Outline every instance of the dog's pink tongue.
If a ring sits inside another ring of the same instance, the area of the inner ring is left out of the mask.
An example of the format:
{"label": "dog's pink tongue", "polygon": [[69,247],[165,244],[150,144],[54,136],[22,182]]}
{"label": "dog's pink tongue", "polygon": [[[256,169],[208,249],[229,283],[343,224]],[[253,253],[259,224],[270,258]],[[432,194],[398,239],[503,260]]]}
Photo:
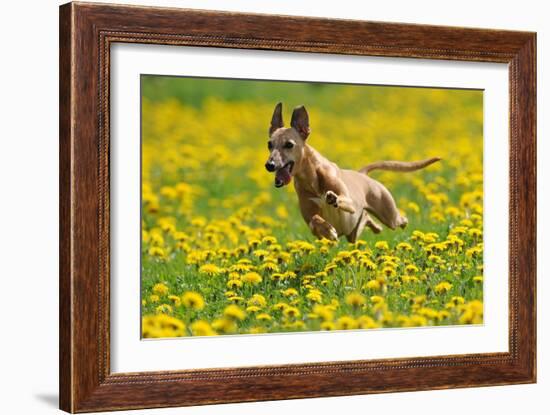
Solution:
{"label": "dog's pink tongue", "polygon": [[287,168],[282,168],[277,170],[276,175],[276,181],[280,181],[281,182],[285,185],[289,184],[291,180],[291,176]]}

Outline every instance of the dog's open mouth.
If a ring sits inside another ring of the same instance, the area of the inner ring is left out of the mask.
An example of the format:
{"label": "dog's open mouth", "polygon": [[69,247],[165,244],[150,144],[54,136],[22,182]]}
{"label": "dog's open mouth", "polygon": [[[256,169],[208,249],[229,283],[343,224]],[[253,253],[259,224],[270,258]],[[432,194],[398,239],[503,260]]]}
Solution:
{"label": "dog's open mouth", "polygon": [[282,167],[276,170],[275,179],[275,187],[279,188],[290,183],[292,176],[291,177],[292,170],[294,166],[294,162],[293,161],[289,161]]}

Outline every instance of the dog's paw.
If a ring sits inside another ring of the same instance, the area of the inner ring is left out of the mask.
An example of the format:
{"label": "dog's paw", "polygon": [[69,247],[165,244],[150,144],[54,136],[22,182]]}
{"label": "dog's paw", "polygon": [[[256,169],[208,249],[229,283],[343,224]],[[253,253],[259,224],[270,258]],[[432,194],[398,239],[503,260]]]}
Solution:
{"label": "dog's paw", "polygon": [[325,199],[326,203],[336,208],[338,208],[338,195],[332,191],[328,190],[325,195]]}
{"label": "dog's paw", "polygon": [[315,236],[319,238],[324,238],[335,241],[338,240],[338,234],[335,228],[331,224],[319,217],[314,217],[310,223],[310,227]]}
{"label": "dog's paw", "polygon": [[334,227],[327,222],[325,222],[322,227],[321,232],[320,232],[322,237],[330,240],[337,241],[338,239],[338,235]]}

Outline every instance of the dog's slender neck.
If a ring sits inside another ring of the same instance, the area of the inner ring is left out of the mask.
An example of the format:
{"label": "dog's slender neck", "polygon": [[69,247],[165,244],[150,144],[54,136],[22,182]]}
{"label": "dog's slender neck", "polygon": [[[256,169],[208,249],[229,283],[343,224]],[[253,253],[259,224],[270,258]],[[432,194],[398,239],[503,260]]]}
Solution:
{"label": "dog's slender neck", "polygon": [[294,175],[295,184],[301,189],[307,190],[311,193],[317,193],[316,169],[324,158],[319,152],[309,145],[305,143],[302,156],[298,165],[296,165],[296,169]]}

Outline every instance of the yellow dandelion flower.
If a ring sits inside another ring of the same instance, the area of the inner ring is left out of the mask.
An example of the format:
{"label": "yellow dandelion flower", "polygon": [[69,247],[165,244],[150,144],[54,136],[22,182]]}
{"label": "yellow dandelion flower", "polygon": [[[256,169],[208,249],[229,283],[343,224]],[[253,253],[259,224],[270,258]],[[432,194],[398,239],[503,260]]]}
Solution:
{"label": "yellow dandelion flower", "polygon": [[196,310],[201,310],[205,307],[205,303],[204,299],[199,293],[190,291],[185,293],[184,293],[182,297],[182,302],[185,307],[190,308]]}
{"label": "yellow dandelion flower", "polygon": [[236,326],[235,321],[229,318],[219,318],[221,319],[217,319],[212,322],[212,328],[218,332],[220,332],[226,334],[234,333],[236,330]]}
{"label": "yellow dandelion flower", "polygon": [[459,319],[459,324],[479,324],[483,323],[483,304],[480,300],[475,300],[468,303],[463,306],[463,311]]}
{"label": "yellow dandelion flower", "polygon": [[399,250],[406,251],[412,251],[412,246],[409,244],[405,242],[401,242],[395,247]]}
{"label": "yellow dandelion flower", "polygon": [[269,251],[261,249],[256,249],[258,250],[253,251],[253,255],[261,260],[270,255]]}
{"label": "yellow dandelion flower", "polygon": [[204,227],[206,224],[207,223],[205,218],[203,217],[196,217],[191,220],[191,225],[195,227]]}
{"label": "yellow dandelion flower", "polygon": [[474,222],[472,220],[468,219],[463,219],[458,223],[462,226],[468,227],[472,227],[474,226]]}
{"label": "yellow dandelion flower", "polygon": [[252,249],[256,249],[261,243],[261,241],[257,239],[253,239],[249,241],[248,244]]}
{"label": "yellow dandelion flower", "polygon": [[336,242],[325,238],[321,238],[321,239],[316,240],[316,243],[320,244],[322,246],[330,247],[335,245],[336,243]]}
{"label": "yellow dandelion flower", "polygon": [[414,212],[414,213],[418,213],[420,212],[420,208],[417,204],[413,202],[410,202],[406,205],[408,210]]}
{"label": "yellow dandelion flower", "polygon": [[164,314],[160,314],[153,316],[144,316],[142,319],[142,334],[144,338],[152,338],[175,337],[181,337],[186,335],[186,326],[181,320]]}
{"label": "yellow dandelion flower", "polygon": [[243,283],[241,280],[237,279],[231,279],[226,283],[226,287],[232,289],[238,288],[242,287]]}
{"label": "yellow dandelion flower", "polygon": [[283,302],[280,302],[273,305],[272,309],[276,311],[282,311],[288,307],[288,304]]}
{"label": "yellow dandelion flower", "polygon": [[418,267],[413,264],[409,264],[405,267],[405,271],[409,274],[413,274],[419,271]]}
{"label": "yellow dandelion flower", "polygon": [[312,244],[304,241],[300,241],[298,245],[298,249],[306,253],[310,253],[315,251],[315,246]]}
{"label": "yellow dandelion flower", "polygon": [[442,213],[437,211],[434,211],[430,213],[430,219],[435,222],[444,222],[445,220],[445,218],[443,214]]}
{"label": "yellow dandelion flower", "polygon": [[364,296],[359,293],[355,292],[347,295],[345,299],[345,302],[349,305],[356,308],[360,307],[366,304],[366,300]]}
{"label": "yellow dandelion flower", "polygon": [[387,241],[379,241],[374,244],[375,248],[379,250],[389,250],[389,246]]}
{"label": "yellow dandelion flower", "polygon": [[394,267],[390,266],[386,266],[382,269],[382,273],[387,276],[389,277],[392,276],[392,277],[396,275],[396,272]]}
{"label": "yellow dandelion flower", "polygon": [[466,227],[462,226],[457,226],[453,228],[452,228],[450,232],[452,234],[458,235],[462,235],[466,233],[468,230]]}
{"label": "yellow dandelion flower", "polygon": [[320,302],[322,299],[322,294],[319,290],[313,289],[312,289],[306,294],[306,298],[314,302]]}
{"label": "yellow dandelion flower", "polygon": [[242,276],[242,281],[250,284],[255,285],[261,282],[262,278],[258,273],[254,272],[248,272]]}
{"label": "yellow dandelion flower", "polygon": [[230,272],[247,272],[251,270],[253,268],[252,265],[251,265],[247,263],[238,263],[230,266],[229,269]]}
{"label": "yellow dandelion flower", "polygon": [[271,273],[270,279],[274,281],[280,281],[284,279],[284,277],[282,273],[273,273],[272,275]]}
{"label": "yellow dandelion flower", "polygon": [[260,265],[259,269],[263,271],[272,272],[278,272],[279,270],[279,266],[274,262],[268,261],[261,265]]}
{"label": "yellow dandelion flower", "polygon": [[443,294],[447,292],[452,288],[452,284],[446,281],[444,281],[438,284],[434,287],[434,291],[438,294]]}
{"label": "yellow dandelion flower", "polygon": [[246,317],[246,313],[239,307],[236,305],[228,305],[224,310],[224,316],[235,320],[242,320]]}
{"label": "yellow dandelion flower", "polygon": [[363,329],[368,329],[379,328],[380,326],[372,317],[365,315],[361,315],[357,320],[358,328]]}
{"label": "yellow dandelion flower", "polygon": [[179,231],[178,232],[174,232],[172,236],[176,241],[185,241],[189,239],[189,237],[186,233]]}
{"label": "yellow dandelion flower", "polygon": [[284,316],[291,318],[296,318],[300,316],[300,311],[298,308],[290,306],[287,306],[283,311]]}
{"label": "yellow dandelion flower", "polygon": [[416,296],[411,299],[411,303],[414,305],[421,305],[425,303],[427,299],[426,295],[418,295],[420,296]]}
{"label": "yellow dandelion flower", "polygon": [[290,262],[292,258],[291,254],[287,252],[281,251],[282,252],[278,252],[276,257],[279,264],[285,263],[286,264]]}
{"label": "yellow dandelion flower", "polygon": [[427,307],[423,307],[418,310],[417,311],[418,315],[423,316],[429,319],[433,320],[438,318],[438,311],[432,308]]}
{"label": "yellow dandelion flower", "polygon": [[342,330],[350,330],[355,329],[359,326],[358,325],[357,321],[352,317],[348,316],[342,316],[336,321],[336,325],[337,329]]}
{"label": "yellow dandelion flower", "polygon": [[352,253],[348,251],[342,251],[338,252],[335,258],[336,262],[344,264],[348,264],[352,263],[354,259]]}
{"label": "yellow dandelion flower", "polygon": [[168,286],[163,283],[158,283],[154,285],[152,289],[153,293],[154,293],[160,296],[163,296],[168,294],[169,290]]}
{"label": "yellow dandelion flower", "polygon": [[327,272],[325,273],[329,274],[337,268],[337,265],[335,264],[330,264],[326,266],[325,265],[324,272]]}
{"label": "yellow dandelion flower", "polygon": [[273,236],[266,236],[262,238],[262,242],[269,246],[269,245],[273,245],[277,243],[277,239]]}
{"label": "yellow dandelion flower", "polygon": [[316,304],[313,309],[313,313],[318,317],[325,321],[331,321],[333,318],[333,311],[332,307],[324,305],[322,305]]}
{"label": "yellow dandelion flower", "polygon": [[473,228],[468,230],[468,234],[472,237],[478,238],[476,237],[481,237],[483,233],[482,233],[481,229],[475,228]]}
{"label": "yellow dandelion flower", "polygon": [[288,271],[283,274],[283,279],[289,279],[287,278],[293,279],[297,276],[295,272],[291,271]]}
{"label": "yellow dandelion flower", "polygon": [[214,336],[218,334],[212,328],[209,323],[203,320],[198,320],[194,322],[190,325],[191,331],[194,336]]}
{"label": "yellow dandelion flower", "polygon": [[370,297],[370,301],[374,304],[380,304],[385,302],[384,298],[380,296],[375,296],[377,295]]}
{"label": "yellow dandelion flower", "polygon": [[336,329],[336,328],[335,324],[331,321],[323,321],[320,325],[320,329],[326,331],[331,331]]}
{"label": "yellow dandelion flower", "polygon": [[173,307],[168,304],[161,304],[155,308],[156,313],[163,314],[171,314],[173,310],[172,308]]}
{"label": "yellow dandelion flower", "polygon": [[165,259],[167,256],[166,251],[162,248],[157,246],[153,246],[148,250],[149,255],[160,259]]}
{"label": "yellow dandelion flower", "polygon": [[252,306],[265,307],[267,303],[266,299],[263,295],[259,294],[254,294],[247,302],[248,305]]}
{"label": "yellow dandelion flower", "polygon": [[296,289],[292,288],[288,288],[288,289],[282,291],[282,294],[286,297],[291,297],[296,296],[298,295],[298,291]]}
{"label": "yellow dandelion flower", "polygon": [[[160,247],[164,246],[164,240],[163,236],[159,233],[153,231],[155,230],[151,230],[150,237],[151,246]],[[150,249],[149,255],[155,255],[153,254],[152,254]]]}
{"label": "yellow dandelion flower", "polygon": [[380,282],[378,280],[374,279],[372,280],[370,280],[365,284],[364,285],[365,288],[373,290],[379,290],[382,286]]}
{"label": "yellow dandelion flower", "polygon": [[172,300],[173,305],[177,307],[178,306],[180,306],[181,302],[181,300],[179,296],[173,295],[169,295],[168,298],[171,302]]}
{"label": "yellow dandelion flower", "polygon": [[428,320],[424,316],[418,315],[414,314],[416,315],[412,315],[409,320],[411,326],[415,327],[420,326],[425,326],[428,324]]}
{"label": "yellow dandelion flower", "polygon": [[147,243],[151,240],[149,232],[147,232],[144,228],[142,231],[142,241],[145,243]]}
{"label": "yellow dandelion flower", "polygon": [[272,317],[267,313],[260,313],[256,315],[256,319],[260,321],[271,321],[272,319]]}
{"label": "yellow dandelion flower", "polygon": [[204,264],[206,265],[202,265],[199,269],[199,274],[204,274],[210,276],[216,276],[222,273],[223,269],[213,264]]}
{"label": "yellow dandelion flower", "polygon": [[277,205],[276,212],[277,216],[282,219],[287,219],[289,215],[288,211],[284,205],[279,205],[278,207]]}

